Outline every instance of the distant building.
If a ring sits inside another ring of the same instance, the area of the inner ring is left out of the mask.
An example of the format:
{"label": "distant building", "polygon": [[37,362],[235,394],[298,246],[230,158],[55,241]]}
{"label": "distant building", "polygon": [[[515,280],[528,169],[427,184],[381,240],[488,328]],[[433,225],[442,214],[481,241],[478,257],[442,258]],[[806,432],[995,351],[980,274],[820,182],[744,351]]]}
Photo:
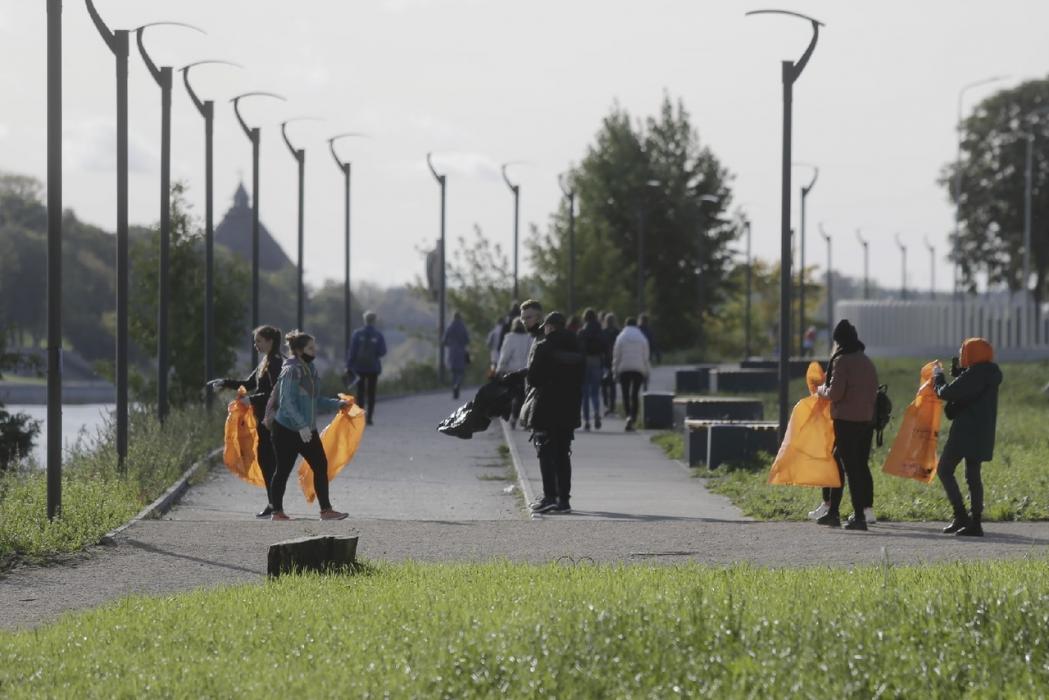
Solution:
{"label": "distant building", "polygon": [[[225,246],[235,254],[250,264],[252,255],[252,210],[249,196],[241,182],[234,195],[232,207],[228,210],[215,230],[215,240],[217,244]],[[259,231],[259,265],[261,270],[272,272],[295,266],[260,220]]]}

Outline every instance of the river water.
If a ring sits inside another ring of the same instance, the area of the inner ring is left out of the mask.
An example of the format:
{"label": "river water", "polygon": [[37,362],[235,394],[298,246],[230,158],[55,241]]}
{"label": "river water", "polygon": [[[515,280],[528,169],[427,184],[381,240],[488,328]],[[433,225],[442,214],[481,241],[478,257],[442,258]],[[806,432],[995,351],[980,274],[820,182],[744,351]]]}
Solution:
{"label": "river water", "polygon": [[[106,418],[116,407],[112,404],[85,404],[81,405],[64,405],[62,413],[62,441],[64,451],[73,447],[82,429],[86,432],[86,439],[90,439],[96,434],[96,430],[105,424]],[[47,412],[47,405],[28,405],[8,404],[4,408],[11,413],[25,413],[41,423],[41,429],[37,436],[32,453],[33,458],[41,468],[46,465],[47,424],[46,420]]]}

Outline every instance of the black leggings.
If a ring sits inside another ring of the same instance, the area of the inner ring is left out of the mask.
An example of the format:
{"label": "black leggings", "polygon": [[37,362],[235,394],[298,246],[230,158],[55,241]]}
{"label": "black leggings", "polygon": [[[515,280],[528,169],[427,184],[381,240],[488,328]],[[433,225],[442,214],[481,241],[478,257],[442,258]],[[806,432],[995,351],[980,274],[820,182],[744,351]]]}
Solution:
{"label": "black leggings", "polygon": [[358,405],[366,411],[367,420],[372,420],[374,413],[374,408],[378,375],[377,373],[360,373],[356,385],[356,396]]}
{"label": "black leggings", "polygon": [[638,404],[639,400],[639,394],[644,378],[643,373],[632,371],[625,371],[620,373],[620,379],[625,413],[627,417],[636,420],[639,408]]}
{"label": "black leggings", "polygon": [[616,382],[610,371],[606,370],[607,374],[602,381],[602,395],[604,400],[604,404],[607,412],[614,412],[616,405]]}
{"label": "black leggings", "polygon": [[[257,434],[258,438],[257,451],[257,458],[263,477],[268,499],[276,468],[276,458],[272,441],[271,433],[260,421],[257,425]],[[272,500],[269,500],[270,505],[272,506]]]}
{"label": "black leggings", "polygon": [[[938,475],[954,511],[955,517],[964,517],[966,513],[964,501],[955,474],[955,470],[964,457],[952,450],[949,441],[939,461],[938,468]],[[981,461],[964,458],[965,464],[965,476],[969,489],[971,505],[971,512],[974,519],[980,520],[982,515],[984,490],[981,475]]]}
{"label": "black leggings", "polygon": [[332,506],[329,500],[328,479],[328,463],[318,433],[314,428],[309,442],[303,442],[298,432],[285,427],[274,420],[272,434],[273,446],[276,458],[276,469],[270,489],[271,504],[275,512],[283,512],[283,498],[288,480],[296,461],[296,457],[300,455],[308,461],[313,471],[314,479],[314,487],[321,510],[330,510]]}
{"label": "black leggings", "polygon": [[[847,479],[855,519],[865,520],[863,509],[870,506],[873,501],[873,481],[869,466],[870,445],[873,438],[873,427],[871,423],[840,420],[834,420],[835,439],[834,456]],[[830,515],[838,515],[844,488],[831,489]]]}

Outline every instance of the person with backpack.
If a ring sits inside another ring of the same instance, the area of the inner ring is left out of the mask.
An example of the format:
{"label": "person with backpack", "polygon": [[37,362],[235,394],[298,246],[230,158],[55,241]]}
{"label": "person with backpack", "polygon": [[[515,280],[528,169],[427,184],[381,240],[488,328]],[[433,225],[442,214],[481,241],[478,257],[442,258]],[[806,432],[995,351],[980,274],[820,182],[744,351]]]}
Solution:
{"label": "person with backpack", "polygon": [[[946,401],[944,413],[952,422],[947,441],[939,460],[937,472],[954,512],[953,520],[943,529],[943,533],[961,536],[982,536],[983,487],[981,475],[981,463],[992,460],[996,437],[997,408],[999,388],[1003,380],[1002,372],[994,360],[993,346],[983,338],[969,338],[961,345],[960,358],[954,358],[951,371],[953,381],[947,383],[942,365],[937,362],[933,375],[934,387],[939,398]],[[965,460],[965,474],[970,496],[970,511],[966,513],[964,502],[955,475],[956,469],[961,460]]]}
{"label": "person with backpack", "polygon": [[377,380],[382,371],[381,358],[387,354],[387,348],[384,336],[375,326],[377,314],[370,310],[363,314],[364,326],[352,334],[346,370],[357,377],[355,393],[360,406],[366,410],[366,425],[373,425],[375,400],[377,389]]}
{"label": "person with backpack", "polygon": [[584,356],[584,373],[582,393],[582,410],[585,431],[591,431],[590,413],[592,406],[594,421],[594,428],[600,430],[602,426],[601,417],[601,388],[604,372],[605,357],[608,351],[607,341],[597,318],[596,310],[587,307],[583,316],[583,325],[577,333]]}
{"label": "person with backpack", "polygon": [[831,488],[828,512],[817,520],[818,524],[852,530],[867,531],[867,516],[865,511],[873,501],[873,479],[868,465],[874,430],[879,389],[877,373],[873,363],[865,354],[865,345],[860,341],[856,328],[846,319],[842,319],[832,332],[836,348],[830,359],[825,382],[816,392],[819,396],[830,401],[835,436],[834,457],[847,481],[854,512],[846,524],[841,526],[839,510],[844,487]]}

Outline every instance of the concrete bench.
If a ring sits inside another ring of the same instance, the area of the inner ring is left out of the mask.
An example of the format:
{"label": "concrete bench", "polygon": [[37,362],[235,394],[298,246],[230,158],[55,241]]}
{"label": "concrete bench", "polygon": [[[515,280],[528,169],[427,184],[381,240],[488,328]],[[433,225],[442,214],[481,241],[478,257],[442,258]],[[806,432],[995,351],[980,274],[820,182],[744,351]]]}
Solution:
{"label": "concrete bench", "polygon": [[[779,366],[779,360],[770,358],[750,358],[740,362],[741,369],[755,369],[770,370],[778,372]],[[796,379],[805,377],[809,364],[817,358],[790,358],[788,361],[788,371],[790,379]],[[821,366],[826,370],[826,361],[820,361]]]}
{"label": "concrete bench", "polygon": [[645,392],[642,396],[644,425],[645,429],[668,430],[674,427],[674,394],[666,392]]}
{"label": "concrete bench", "polygon": [[742,421],[686,420],[684,428],[684,455],[686,463],[691,467],[704,464],[712,470],[727,461],[738,461],[752,458],[760,451],[775,455],[779,446],[778,423],[770,421]]}
{"label": "concrete bench", "polygon": [[739,397],[695,396],[675,396],[673,400],[673,427],[682,427],[687,419],[725,420],[760,421],[764,419],[763,402],[758,399]]}
{"label": "concrete bench", "polygon": [[676,371],[675,374],[675,394],[703,393],[709,391],[709,379],[711,370],[715,369],[718,365],[699,365],[695,367]]}
{"label": "concrete bench", "polygon": [[273,577],[298,571],[315,571],[322,572],[343,570],[352,567],[356,562],[356,552],[359,538],[355,536],[316,536],[292,539],[272,544],[268,550],[267,564],[268,576]]}
{"label": "concrete bench", "polygon": [[764,393],[776,391],[779,385],[778,371],[772,370],[748,369],[717,369],[710,372],[709,391],[713,393]]}

